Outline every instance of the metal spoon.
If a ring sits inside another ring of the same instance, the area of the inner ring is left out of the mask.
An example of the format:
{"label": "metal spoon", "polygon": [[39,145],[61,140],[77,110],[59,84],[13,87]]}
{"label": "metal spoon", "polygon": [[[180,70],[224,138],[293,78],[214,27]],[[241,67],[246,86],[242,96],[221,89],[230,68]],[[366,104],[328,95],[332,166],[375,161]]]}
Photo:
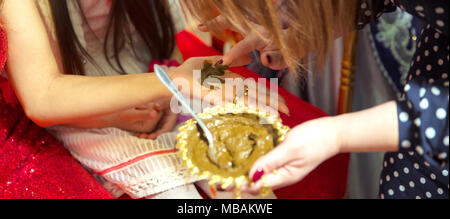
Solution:
{"label": "metal spoon", "polygon": [[172,80],[161,66],[157,65],[154,65],[154,69],[156,74],[159,79],[178,100],[182,105],[194,118],[195,119],[202,130],[208,142],[209,148],[210,158],[211,158],[213,162],[218,163],[218,161],[216,155],[216,151],[214,145],[213,135],[207,127],[197,115],[187,102],[184,97],[177,88],[175,84],[174,84]]}

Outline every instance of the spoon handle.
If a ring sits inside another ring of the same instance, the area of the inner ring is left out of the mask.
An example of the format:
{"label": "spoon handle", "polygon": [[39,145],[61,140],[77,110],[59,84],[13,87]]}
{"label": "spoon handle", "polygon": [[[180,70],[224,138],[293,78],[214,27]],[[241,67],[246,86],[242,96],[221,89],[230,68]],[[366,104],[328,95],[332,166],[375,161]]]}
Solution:
{"label": "spoon handle", "polygon": [[191,107],[186,101],[184,97],[178,89],[172,80],[164,70],[163,68],[158,65],[154,65],[155,72],[157,76],[160,80],[169,90],[182,105],[194,118],[198,123],[199,125],[203,130],[206,138],[207,138],[210,145],[210,148],[213,147],[213,138],[212,134],[207,127],[197,115]]}

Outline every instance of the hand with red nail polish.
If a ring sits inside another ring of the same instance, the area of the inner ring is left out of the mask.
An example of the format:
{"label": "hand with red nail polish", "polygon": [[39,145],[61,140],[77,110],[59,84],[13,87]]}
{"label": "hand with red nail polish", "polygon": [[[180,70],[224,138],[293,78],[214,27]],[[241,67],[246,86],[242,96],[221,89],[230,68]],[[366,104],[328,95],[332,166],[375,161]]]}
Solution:
{"label": "hand with red nail polish", "polygon": [[223,65],[223,59],[220,59],[215,65],[215,66],[219,65]]}
{"label": "hand with red nail polish", "polygon": [[259,167],[255,173],[254,173],[252,178],[252,182],[256,183],[257,182],[261,179],[264,174],[264,170],[260,168]]}
{"label": "hand with red nail polish", "polygon": [[324,118],[305,123],[291,130],[287,135],[285,141],[269,153],[256,161],[249,173],[249,176],[253,183],[252,185],[243,186],[241,191],[253,194],[258,194],[259,190],[264,187],[268,187],[276,189],[291,185],[301,180],[319,165],[339,152],[340,144],[338,140],[336,128],[329,118]]}

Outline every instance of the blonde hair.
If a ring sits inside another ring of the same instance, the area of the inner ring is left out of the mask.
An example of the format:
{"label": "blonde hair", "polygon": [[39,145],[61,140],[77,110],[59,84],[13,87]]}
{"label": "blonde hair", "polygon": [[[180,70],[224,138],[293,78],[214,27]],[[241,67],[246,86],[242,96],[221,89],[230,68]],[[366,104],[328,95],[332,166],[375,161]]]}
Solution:
{"label": "blonde hair", "polygon": [[[354,29],[356,21],[356,8],[357,0],[244,0],[181,0],[182,6],[187,17],[188,21],[198,22],[204,24],[216,17],[220,14],[237,29],[241,32],[245,32],[245,30],[258,30],[257,25],[261,25],[272,36],[264,38],[267,40],[273,40],[280,49],[282,55],[291,72],[298,72],[299,64],[308,52],[313,52],[315,59],[314,66],[322,66],[325,62],[334,40],[345,31]],[[219,33],[216,25],[210,23],[209,27],[215,34]],[[289,28],[283,30],[280,20],[281,15]],[[261,33],[262,38],[265,35]]]}

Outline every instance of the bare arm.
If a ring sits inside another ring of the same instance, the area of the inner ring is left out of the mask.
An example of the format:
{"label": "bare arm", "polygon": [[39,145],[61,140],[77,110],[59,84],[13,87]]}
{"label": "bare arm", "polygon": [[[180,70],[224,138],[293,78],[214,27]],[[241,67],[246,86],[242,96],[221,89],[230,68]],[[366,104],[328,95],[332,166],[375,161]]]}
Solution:
{"label": "bare arm", "polygon": [[337,126],[338,134],[340,141],[340,152],[344,153],[351,152],[391,152],[398,151],[399,139],[399,128],[397,110],[397,105],[395,101],[392,101],[385,104],[366,110],[359,112],[342,115],[335,118]]}
{"label": "bare arm", "polygon": [[[248,186],[243,190],[252,193],[256,193],[264,184],[275,189],[290,185],[301,180],[323,162],[339,153],[356,152],[391,152],[398,151],[399,140],[396,102],[392,101],[385,104],[363,111],[335,117],[328,117],[310,121],[296,127],[288,133],[285,141],[268,154],[258,160],[253,166],[249,176],[256,184],[250,187]],[[266,174],[264,180],[260,180],[263,174]]]}
{"label": "bare arm", "polygon": [[106,115],[138,106],[164,97],[171,96],[155,76],[146,74],[111,77],[91,77],[64,75],[59,70],[48,39],[46,31],[33,0],[5,0],[1,9],[1,15],[5,23],[4,28],[7,34],[9,48],[8,53],[7,74],[28,116],[38,124],[42,126],[49,126],[59,124],[73,123],[83,119]]}
{"label": "bare arm", "polygon": [[[7,73],[11,83],[28,117],[41,126],[47,126],[76,123],[81,120],[87,120],[95,117],[108,115],[152,102],[171,97],[170,93],[160,82],[154,74],[141,74],[121,76],[101,77],[92,77],[65,75],[60,72],[51,47],[44,25],[41,20],[38,10],[33,0],[5,0],[1,9],[1,16],[5,22],[4,28],[7,34],[9,48],[8,52]],[[171,78],[181,78],[189,82],[190,90],[183,90],[193,98],[202,98],[209,94],[210,89],[204,89],[199,93],[192,92],[195,83],[191,72],[195,69],[201,69],[205,60],[216,62],[222,57],[199,57],[189,59],[176,69],[168,71]],[[283,103],[279,103],[280,111],[288,113],[287,106]],[[222,100],[227,99],[223,89]]]}
{"label": "bare arm", "polygon": [[[76,121],[75,123],[65,124],[64,125],[80,128],[102,128],[115,127],[123,129],[123,127],[130,126],[130,124],[139,123],[143,123],[147,124],[150,123],[154,124],[158,123],[159,119],[160,112],[156,109],[148,107],[146,108],[140,108],[138,107],[127,110],[103,116],[99,116],[88,119]],[[144,126],[141,125],[142,129],[137,129],[141,132],[146,132],[149,130]]]}

